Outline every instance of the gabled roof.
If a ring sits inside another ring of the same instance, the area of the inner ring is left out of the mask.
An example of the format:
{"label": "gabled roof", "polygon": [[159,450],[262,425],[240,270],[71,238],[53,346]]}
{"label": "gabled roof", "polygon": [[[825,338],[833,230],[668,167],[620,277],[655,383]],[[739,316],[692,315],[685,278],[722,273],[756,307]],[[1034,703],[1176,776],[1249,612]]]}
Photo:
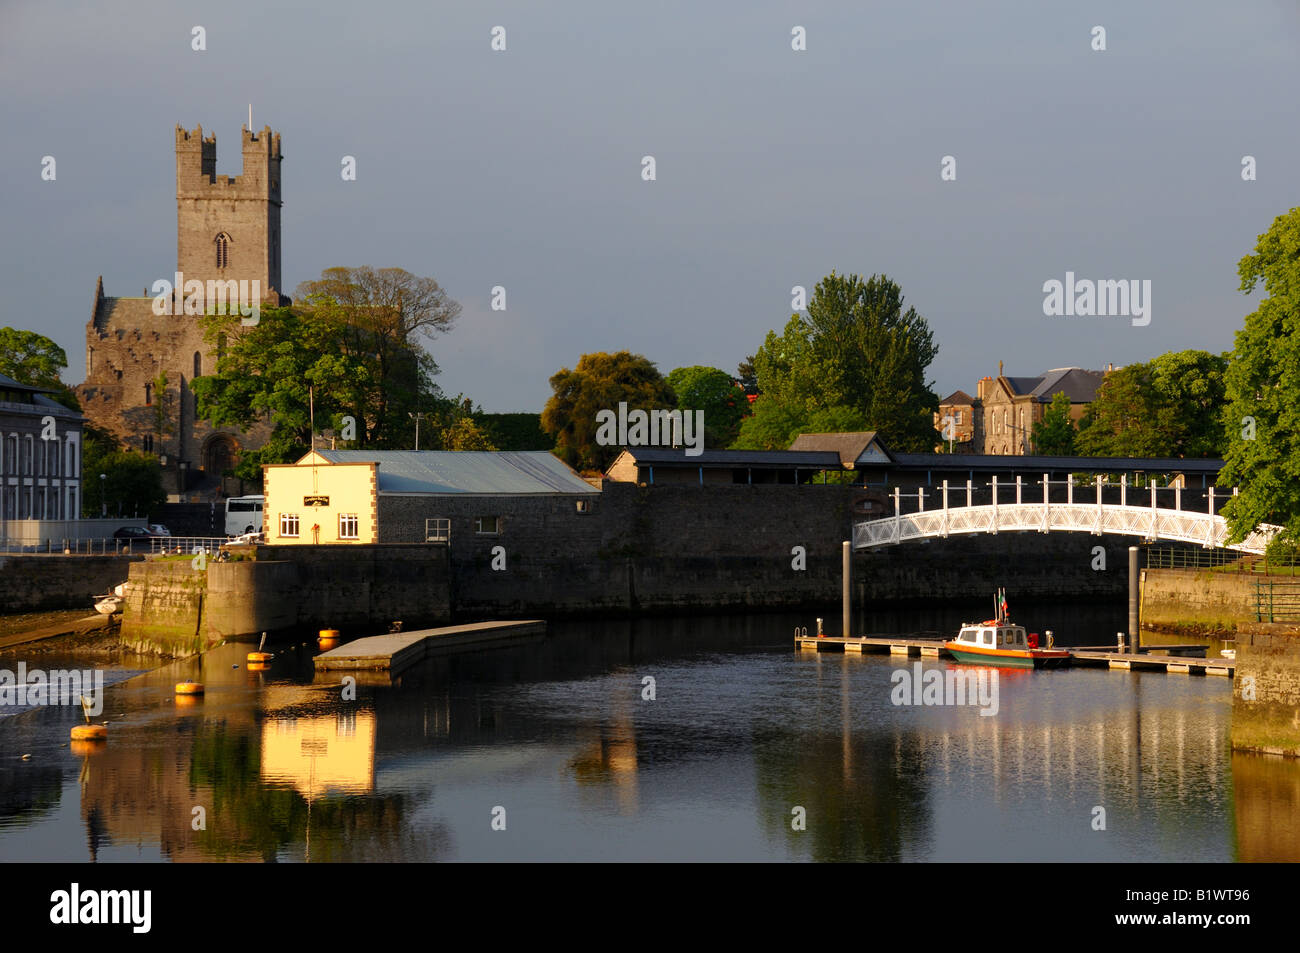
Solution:
{"label": "gabled roof", "polygon": [[828,451],[836,453],[843,467],[850,468],[859,463],[887,463],[890,457],[877,436],[877,431],[863,432],[823,433],[805,433],[798,436],[789,448],[793,451]]}
{"label": "gabled roof", "polygon": [[959,389],[940,401],[940,405],[958,404],[971,405],[975,404],[976,400],[966,393]]}
{"label": "gabled roof", "polygon": [[1034,388],[1033,395],[1040,401],[1049,402],[1055,393],[1064,392],[1073,403],[1087,403],[1096,399],[1096,394],[1104,379],[1104,373],[1078,368],[1064,368],[1049,371],[1042,375],[1038,386]]}
{"label": "gabled roof", "polygon": [[[409,494],[591,494],[600,492],[548,451],[407,451],[317,450],[316,455],[331,463],[377,463],[377,492]],[[296,464],[305,466],[313,461],[309,453]]]}

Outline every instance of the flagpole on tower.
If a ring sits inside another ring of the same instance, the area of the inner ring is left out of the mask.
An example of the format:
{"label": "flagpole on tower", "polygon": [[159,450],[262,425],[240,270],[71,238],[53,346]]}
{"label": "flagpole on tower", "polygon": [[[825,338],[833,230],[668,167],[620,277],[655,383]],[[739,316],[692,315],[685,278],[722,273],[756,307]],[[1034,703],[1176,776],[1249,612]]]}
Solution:
{"label": "flagpole on tower", "polygon": [[253,131],[252,120],[252,109],[251,102],[248,106],[248,130],[250,133]]}

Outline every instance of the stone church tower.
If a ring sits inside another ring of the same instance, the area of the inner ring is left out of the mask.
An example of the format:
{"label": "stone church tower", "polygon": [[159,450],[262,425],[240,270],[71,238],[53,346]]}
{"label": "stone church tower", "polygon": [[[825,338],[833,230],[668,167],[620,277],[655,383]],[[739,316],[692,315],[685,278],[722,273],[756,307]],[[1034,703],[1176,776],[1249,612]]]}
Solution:
{"label": "stone church tower", "polygon": [[[269,422],[260,423],[247,432],[213,428],[196,417],[196,401],[189,382],[214,371],[219,349],[205,343],[198,316],[185,314],[177,299],[170,314],[158,315],[148,287],[141,298],[104,296],[102,275],[96,286],[87,333],[87,380],[76,390],[91,425],[113,433],[125,447],[157,455],[164,468],[164,486],[173,500],[208,499],[253,490],[234,478],[222,477],[243,450],[260,448],[270,434]],[[177,269],[185,282],[234,281],[258,282],[262,307],[289,303],[278,292],[281,282],[281,162],[280,135],[267,127],[258,133],[242,129],[242,174],[233,177],[216,174],[216,135],[203,136],[201,125],[192,133],[178,126],[175,133],[177,192]],[[175,283],[176,274],[156,276]],[[167,376],[164,388],[158,386],[161,374]]]}

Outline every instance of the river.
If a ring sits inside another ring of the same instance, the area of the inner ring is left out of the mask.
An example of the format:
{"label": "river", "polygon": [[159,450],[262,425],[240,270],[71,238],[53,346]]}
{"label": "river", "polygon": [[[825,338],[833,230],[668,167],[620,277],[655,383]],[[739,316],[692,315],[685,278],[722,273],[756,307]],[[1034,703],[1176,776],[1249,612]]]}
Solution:
{"label": "river", "polygon": [[[281,861],[508,860],[934,861],[939,860],[1165,861],[1300,860],[1300,764],[1230,754],[1231,685],[1228,679],[1087,669],[997,673],[997,705],[900,704],[899,685],[949,662],[794,650],[794,625],[816,626],[811,614],[768,613],[555,623],[542,642],[433,660],[387,684],[343,685],[341,675],[313,681],[310,646],[280,646],[269,672],[248,671],[240,644],[117,682],[105,691],[109,741],[92,749],[67,744],[79,709],[46,707],[0,717],[0,859],[48,861],[269,860]],[[1076,604],[1012,605],[1014,617],[1068,645],[1111,643],[1127,617],[1125,604]],[[936,603],[932,608],[860,614],[864,632],[954,632],[959,621],[980,611]],[[177,702],[172,685],[191,676],[208,686],[199,702]],[[838,630],[838,607],[829,606],[826,628]],[[15,668],[19,655],[0,655],[0,668]]]}

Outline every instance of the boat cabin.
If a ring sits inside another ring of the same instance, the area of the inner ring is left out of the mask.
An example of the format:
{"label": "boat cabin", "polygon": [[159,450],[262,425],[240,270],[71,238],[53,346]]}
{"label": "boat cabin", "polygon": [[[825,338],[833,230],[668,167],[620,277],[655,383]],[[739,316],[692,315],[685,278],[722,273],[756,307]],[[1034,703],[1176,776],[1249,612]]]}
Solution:
{"label": "boat cabin", "polygon": [[1023,627],[1008,625],[992,625],[964,624],[956,640],[957,642],[991,648],[1029,649],[1030,647]]}

